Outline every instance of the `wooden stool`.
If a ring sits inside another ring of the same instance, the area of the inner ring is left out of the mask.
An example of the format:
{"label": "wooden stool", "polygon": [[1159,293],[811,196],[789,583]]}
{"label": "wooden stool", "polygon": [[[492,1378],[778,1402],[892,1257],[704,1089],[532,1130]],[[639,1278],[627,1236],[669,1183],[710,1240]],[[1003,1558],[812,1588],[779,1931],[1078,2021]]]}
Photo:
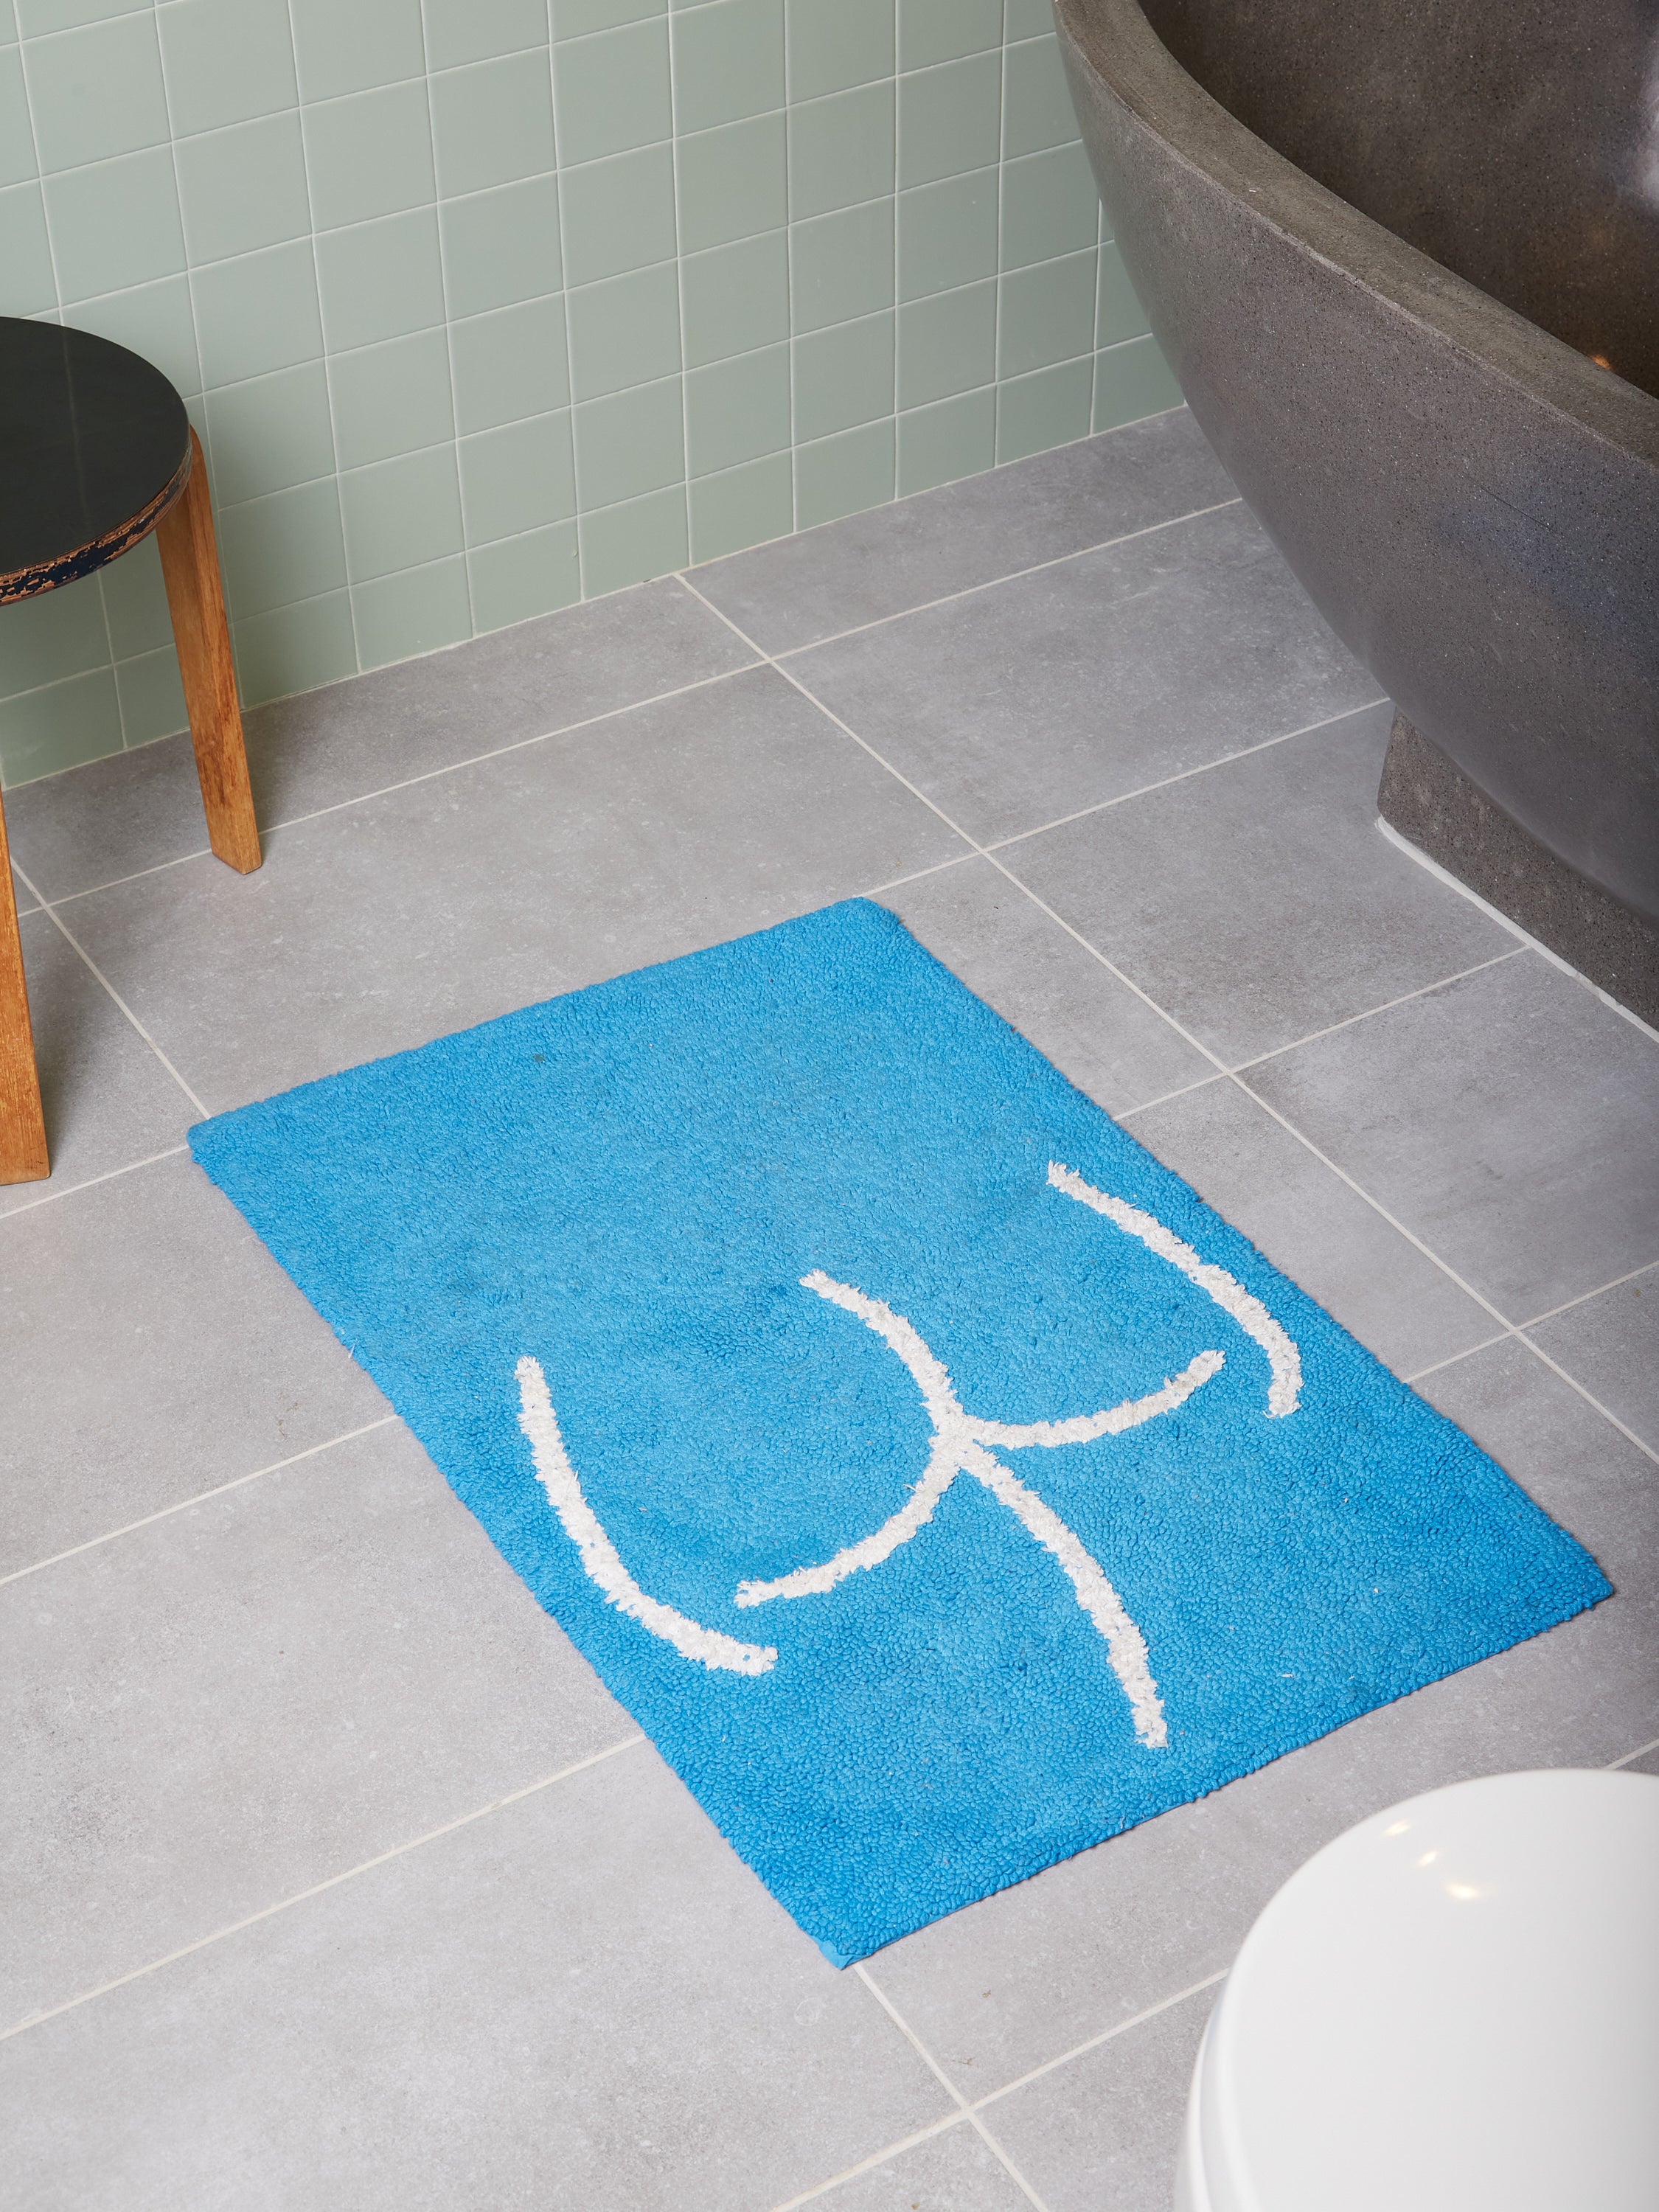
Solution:
{"label": "wooden stool", "polygon": [[[125,349],[89,333],[0,317],[0,603],[32,597],[91,574],[156,532],[211,849],[240,873],[261,865],[202,448],[178,394],[155,368]],[[0,805],[0,1185],[42,1179],[50,1173],[3,816]]]}

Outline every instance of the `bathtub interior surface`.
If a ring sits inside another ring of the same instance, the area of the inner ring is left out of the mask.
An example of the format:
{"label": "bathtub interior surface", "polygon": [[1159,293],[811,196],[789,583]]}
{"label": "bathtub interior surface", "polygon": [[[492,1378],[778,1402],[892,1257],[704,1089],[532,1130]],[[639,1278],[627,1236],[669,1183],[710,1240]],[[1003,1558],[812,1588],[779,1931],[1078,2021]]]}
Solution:
{"label": "bathtub interior surface", "polygon": [[1147,20],[1175,58],[1218,103],[1288,161],[1421,252],[1638,386],[1659,397],[1659,0],[1368,0],[1364,7],[1333,5],[1331,0],[1142,0]]}

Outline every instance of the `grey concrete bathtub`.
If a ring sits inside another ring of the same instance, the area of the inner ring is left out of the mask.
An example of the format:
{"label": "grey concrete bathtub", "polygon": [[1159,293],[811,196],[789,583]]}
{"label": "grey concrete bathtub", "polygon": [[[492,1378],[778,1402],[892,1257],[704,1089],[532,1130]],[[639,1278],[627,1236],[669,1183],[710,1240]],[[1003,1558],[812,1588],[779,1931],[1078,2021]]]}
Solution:
{"label": "grey concrete bathtub", "polygon": [[1194,411],[1249,501],[1326,617],[1398,706],[1380,807],[1402,833],[1651,1022],[1659,1009],[1659,0],[1055,0],[1061,46],[1085,140],[1127,267]]}

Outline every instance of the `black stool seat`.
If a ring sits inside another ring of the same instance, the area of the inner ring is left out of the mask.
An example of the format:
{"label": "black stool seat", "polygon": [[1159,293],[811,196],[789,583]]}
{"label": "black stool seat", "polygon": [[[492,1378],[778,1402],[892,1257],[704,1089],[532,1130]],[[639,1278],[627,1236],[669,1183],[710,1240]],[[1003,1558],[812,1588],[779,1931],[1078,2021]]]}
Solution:
{"label": "black stool seat", "polygon": [[191,429],[184,404],[166,377],[137,355],[100,337],[45,323],[0,318],[0,602],[28,597],[73,580],[112,561],[148,533],[182,492],[191,466]]}

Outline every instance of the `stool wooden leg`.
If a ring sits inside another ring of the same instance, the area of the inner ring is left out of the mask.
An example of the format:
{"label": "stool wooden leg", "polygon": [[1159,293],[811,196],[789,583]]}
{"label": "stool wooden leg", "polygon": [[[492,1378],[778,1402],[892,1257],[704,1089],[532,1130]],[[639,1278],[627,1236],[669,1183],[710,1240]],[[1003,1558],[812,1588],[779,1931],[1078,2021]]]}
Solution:
{"label": "stool wooden leg", "polygon": [[252,804],[204,464],[199,441],[191,429],[192,465],[185,491],[162,520],[156,531],[211,848],[218,857],[241,873],[258,869],[262,857]]}
{"label": "stool wooden leg", "polygon": [[46,1179],[50,1167],[33,1049],[3,806],[0,806],[0,1185]]}

